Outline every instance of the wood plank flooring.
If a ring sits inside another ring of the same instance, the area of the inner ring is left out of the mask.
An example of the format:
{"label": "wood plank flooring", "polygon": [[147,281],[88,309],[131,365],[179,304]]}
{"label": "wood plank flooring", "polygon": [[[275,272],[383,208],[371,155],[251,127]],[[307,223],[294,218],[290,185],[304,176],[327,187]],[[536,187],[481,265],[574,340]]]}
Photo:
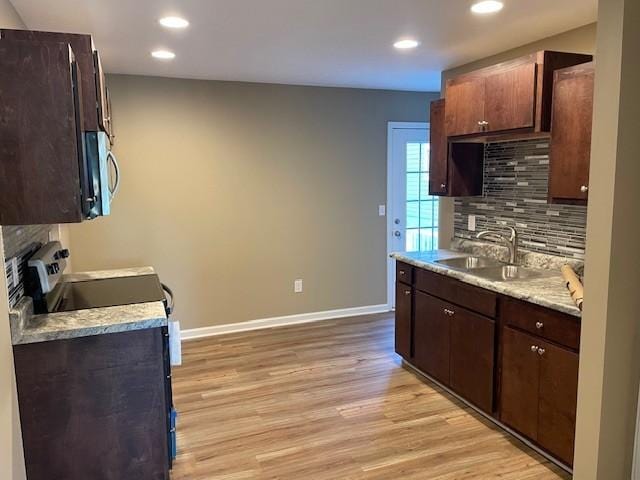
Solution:
{"label": "wood plank flooring", "polygon": [[172,473],[172,480],[242,480],[246,479],[293,480],[498,479],[568,479],[568,475],[435,386],[402,367],[399,357],[393,351],[393,319],[390,313],[221,336],[187,342],[183,348],[183,366],[173,371],[174,402],[178,411],[178,457]]}

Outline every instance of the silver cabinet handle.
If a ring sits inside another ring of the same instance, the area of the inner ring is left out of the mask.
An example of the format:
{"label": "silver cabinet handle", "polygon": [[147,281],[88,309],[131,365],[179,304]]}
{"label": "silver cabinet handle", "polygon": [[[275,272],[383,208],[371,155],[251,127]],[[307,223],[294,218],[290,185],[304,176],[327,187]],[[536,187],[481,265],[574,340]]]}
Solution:
{"label": "silver cabinet handle", "polygon": [[411,291],[410,290],[406,290],[405,289],[404,294],[407,296],[411,295]]}
{"label": "silver cabinet handle", "polygon": [[534,345],[533,344],[530,348],[533,353],[534,351],[534,353],[538,351],[538,347]]}
{"label": "silver cabinet handle", "polygon": [[484,121],[478,121],[478,125],[482,127],[488,126],[490,122],[482,120]]}
{"label": "silver cabinet handle", "polygon": [[115,176],[115,180],[113,186],[109,186],[110,196],[110,201],[112,201],[116,194],[119,188],[120,182],[120,170],[119,165],[115,156],[112,151],[108,151],[107,156],[107,160],[111,162],[114,168]]}
{"label": "silver cabinet handle", "polygon": [[404,270],[400,270],[399,273],[400,276],[404,276],[406,274]]}
{"label": "silver cabinet handle", "polygon": [[543,322],[539,322],[538,320],[535,325],[537,329],[542,329],[544,326]]}
{"label": "silver cabinet handle", "polygon": [[588,186],[583,185],[583,186],[580,187],[580,191],[583,193],[586,193],[588,190]]}
{"label": "silver cabinet handle", "polygon": [[545,349],[543,348],[538,348],[537,351],[540,356],[544,355],[545,351]]}
{"label": "silver cabinet handle", "polygon": [[440,184],[440,188],[444,189],[446,188],[446,184],[445,183],[441,183],[443,184]]}
{"label": "silver cabinet handle", "polygon": [[446,308],[444,308],[444,313],[449,316],[453,316],[455,313],[454,311]]}

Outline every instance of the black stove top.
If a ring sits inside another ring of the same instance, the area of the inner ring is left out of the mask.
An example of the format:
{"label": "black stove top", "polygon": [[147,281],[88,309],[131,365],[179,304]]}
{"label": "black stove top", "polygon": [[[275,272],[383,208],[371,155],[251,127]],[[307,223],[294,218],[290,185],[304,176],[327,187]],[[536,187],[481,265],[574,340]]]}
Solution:
{"label": "black stove top", "polygon": [[161,284],[156,274],[137,276],[112,278],[59,284],[60,289],[59,298],[51,311],[58,312],[65,312],[77,310],[142,303],[166,300]]}

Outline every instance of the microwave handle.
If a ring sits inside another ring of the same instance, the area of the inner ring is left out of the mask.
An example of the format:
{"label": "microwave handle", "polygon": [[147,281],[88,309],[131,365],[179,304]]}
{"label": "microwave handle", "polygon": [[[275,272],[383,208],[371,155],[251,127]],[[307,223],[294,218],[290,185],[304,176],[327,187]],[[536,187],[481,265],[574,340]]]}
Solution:
{"label": "microwave handle", "polygon": [[114,168],[115,176],[115,181],[113,186],[109,186],[110,194],[110,201],[112,201],[116,194],[119,188],[120,182],[120,170],[119,165],[115,156],[112,151],[109,150],[107,154],[107,160],[111,162]]}

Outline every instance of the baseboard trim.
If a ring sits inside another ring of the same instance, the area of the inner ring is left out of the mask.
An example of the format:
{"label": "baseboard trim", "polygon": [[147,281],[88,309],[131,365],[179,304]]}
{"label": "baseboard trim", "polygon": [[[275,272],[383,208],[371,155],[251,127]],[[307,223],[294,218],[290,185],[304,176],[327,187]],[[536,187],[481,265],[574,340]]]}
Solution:
{"label": "baseboard trim", "polygon": [[343,318],[363,315],[390,312],[387,304],[381,304],[375,305],[340,309],[318,312],[307,313],[253,320],[245,322],[182,330],[181,335],[182,340],[185,341],[207,337],[240,332],[256,330],[321,321],[339,318]]}

